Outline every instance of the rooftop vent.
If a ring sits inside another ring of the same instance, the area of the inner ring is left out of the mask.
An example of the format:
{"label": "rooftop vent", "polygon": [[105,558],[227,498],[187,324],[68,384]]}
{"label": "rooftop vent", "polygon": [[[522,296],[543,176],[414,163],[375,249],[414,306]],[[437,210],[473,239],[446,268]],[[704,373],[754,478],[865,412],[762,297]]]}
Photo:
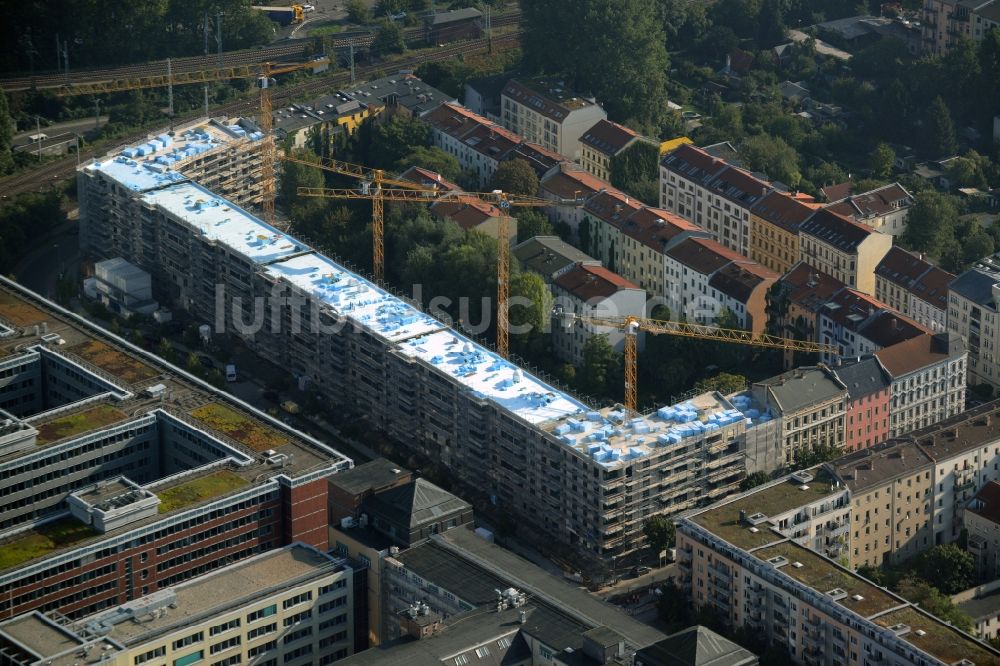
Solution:
{"label": "rooftop vent", "polygon": [[925,631],[921,629],[917,629],[914,633],[919,636],[923,636],[926,635],[926,631]]}
{"label": "rooftop vent", "polygon": [[903,623],[899,623],[889,627],[889,630],[896,634],[897,636],[901,636],[907,633],[909,633],[911,629],[910,626]]}
{"label": "rooftop vent", "polygon": [[795,472],[790,476],[796,483],[801,484],[806,484],[810,482],[815,478],[813,474],[804,470]]}
{"label": "rooftop vent", "polygon": [[805,491],[809,490],[810,487],[808,485],[802,484],[804,485],[800,485],[799,488],[800,490]]}
{"label": "rooftop vent", "polygon": [[792,565],[793,567],[798,569],[803,567],[804,565],[800,562],[796,561],[792,563]]}
{"label": "rooftop vent", "polygon": [[861,595],[859,594],[855,594],[850,597],[855,601],[863,601],[864,599],[865,598]]}
{"label": "rooftop vent", "polygon": [[787,564],[788,564],[787,558],[783,556],[777,556],[766,560],[770,564],[775,568],[778,568]]}
{"label": "rooftop vent", "polygon": [[843,589],[838,587],[828,591],[826,593],[832,600],[837,601],[847,597],[847,592]]}
{"label": "rooftop vent", "polygon": [[757,532],[758,534],[760,530],[756,527],[750,527],[749,530],[750,532],[756,534]]}

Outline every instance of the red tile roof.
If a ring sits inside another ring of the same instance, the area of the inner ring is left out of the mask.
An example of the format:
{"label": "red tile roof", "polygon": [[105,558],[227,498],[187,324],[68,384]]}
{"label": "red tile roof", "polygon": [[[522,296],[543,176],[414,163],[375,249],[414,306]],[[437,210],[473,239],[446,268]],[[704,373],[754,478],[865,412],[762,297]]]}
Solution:
{"label": "red tile roof", "polygon": [[786,292],[791,303],[810,312],[815,312],[835,294],[846,287],[844,283],[805,262],[799,262],[778,281]]}
{"label": "red tile roof", "polygon": [[400,179],[405,180],[428,187],[436,186],[439,190],[446,191],[459,191],[460,189],[458,185],[447,180],[437,173],[417,166],[412,166],[400,175]]}
{"label": "red tile roof", "polygon": [[710,275],[720,268],[731,262],[741,262],[748,263],[749,259],[711,239],[701,238],[689,238],[667,250],[666,254],[680,263],[703,275]]}
{"label": "red tile roof", "polygon": [[643,204],[635,198],[615,190],[608,190],[594,195],[584,204],[584,210],[605,222],[620,227],[626,218],[641,208]]}
{"label": "red tile roof", "polygon": [[775,191],[769,193],[754,205],[750,210],[758,217],[788,232],[796,232],[800,224],[814,213],[814,209],[805,203],[790,196],[786,193]]}
{"label": "red tile roof", "polygon": [[820,193],[830,202],[834,202],[839,201],[849,196],[853,185],[853,181],[849,181],[820,188]]}
{"label": "red tile roof", "polygon": [[560,287],[583,301],[588,301],[595,298],[607,298],[624,289],[641,289],[637,285],[603,267],[583,264],[577,264],[555,277],[554,284]]}
{"label": "red tile roof", "polygon": [[743,303],[747,303],[758,288],[762,286],[766,289],[778,279],[778,274],[764,267],[754,263],[741,263],[733,262],[724,266],[714,273],[709,281],[709,285],[718,291],[731,297]]}
{"label": "red tile roof", "polygon": [[933,265],[919,257],[908,252],[897,246],[893,246],[875,269],[876,275],[899,286],[903,289],[939,309],[943,310],[947,308],[948,287],[956,276]]}
{"label": "red tile roof", "polygon": [[433,204],[430,210],[437,216],[455,221],[459,226],[466,230],[472,230],[493,218],[499,217],[502,213],[498,207],[482,200],[475,196],[466,194]]}
{"label": "red tile roof", "polygon": [[588,197],[602,190],[614,190],[609,183],[600,179],[573,163],[562,163],[558,171],[544,179],[541,184],[541,190],[561,198],[573,198],[577,196]]}
{"label": "red tile roof", "polygon": [[657,208],[643,207],[629,216],[619,225],[623,233],[657,252],[663,253],[670,244],[682,234],[696,235],[702,237],[709,238],[710,234],[693,223],[673,213]]}
{"label": "red tile roof", "polygon": [[703,150],[689,144],[685,144],[664,156],[660,163],[666,168],[678,174],[689,180],[702,181],[726,168],[727,164],[722,160],[713,157]]}
{"label": "red tile roof", "polygon": [[602,119],[584,133],[580,138],[580,142],[606,155],[614,156],[627,147],[639,136],[636,132],[624,126],[606,119]]}
{"label": "red tile roof", "polygon": [[1000,524],[1000,483],[990,480],[982,487],[966,510],[984,518],[989,521],[996,524]]}
{"label": "red tile roof", "polygon": [[912,195],[897,182],[871,191],[850,197],[829,206],[830,210],[859,221],[888,214],[896,210],[909,207],[913,201]]}
{"label": "red tile roof", "polygon": [[939,363],[965,351],[965,346],[957,335],[946,333],[936,334],[925,333],[880,349],[875,354],[892,377],[897,378],[934,364]]}

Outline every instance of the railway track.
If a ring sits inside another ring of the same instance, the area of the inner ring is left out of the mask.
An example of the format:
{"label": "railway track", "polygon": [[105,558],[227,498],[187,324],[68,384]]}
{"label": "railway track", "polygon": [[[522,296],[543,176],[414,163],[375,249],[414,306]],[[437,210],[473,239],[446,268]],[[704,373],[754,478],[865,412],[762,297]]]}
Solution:
{"label": "railway track", "polygon": [[[0,204],[24,192],[44,190],[54,183],[68,179],[75,174],[77,160],[74,155],[60,160],[47,163],[35,169],[0,180]],[[412,68],[422,63],[449,59],[457,55],[486,52],[489,40],[481,38],[442,47],[391,63],[377,63],[356,68],[357,80],[363,80],[376,73],[387,69]],[[338,88],[350,83],[350,73],[339,72],[333,75],[315,78],[288,86],[276,88],[272,94],[272,105],[278,107],[300,98]],[[259,111],[258,99],[247,98],[210,108],[212,114],[229,116],[254,115]],[[502,48],[514,46],[519,42],[521,31],[516,31],[493,39],[493,46]],[[115,147],[102,147],[98,149],[84,149],[79,156],[81,163],[99,156],[114,152]],[[118,146],[122,148],[145,138],[153,130],[144,130],[122,139]],[[193,112],[175,118],[173,123],[179,125],[202,116],[202,112]]]}
{"label": "railway track", "polygon": [[[151,62],[108,68],[81,69],[72,71],[68,77],[65,73],[47,73],[30,76],[0,76],[0,88],[7,92],[58,88],[67,84],[98,81],[154,75],[163,75],[167,73],[167,59]],[[256,49],[248,49],[224,52],[220,55],[194,56],[171,59],[170,64],[171,71],[176,74],[220,67],[261,63],[269,61],[278,61],[292,57],[303,57],[305,47],[310,44],[310,39],[302,39]],[[336,50],[350,47],[363,48],[368,46],[374,41],[374,34],[327,41],[329,47]],[[493,18],[492,22],[495,27],[511,25],[520,22],[520,9]],[[423,40],[424,28],[417,27],[404,29],[404,38],[409,45]]]}

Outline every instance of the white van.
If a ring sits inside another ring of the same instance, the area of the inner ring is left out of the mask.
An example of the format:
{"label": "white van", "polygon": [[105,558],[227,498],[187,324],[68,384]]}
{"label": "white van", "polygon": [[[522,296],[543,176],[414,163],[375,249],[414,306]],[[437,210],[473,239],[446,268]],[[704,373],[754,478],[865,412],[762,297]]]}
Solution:
{"label": "white van", "polygon": [[229,382],[235,382],[237,379],[237,375],[236,366],[233,364],[227,364],[225,368],[226,374],[226,380]]}

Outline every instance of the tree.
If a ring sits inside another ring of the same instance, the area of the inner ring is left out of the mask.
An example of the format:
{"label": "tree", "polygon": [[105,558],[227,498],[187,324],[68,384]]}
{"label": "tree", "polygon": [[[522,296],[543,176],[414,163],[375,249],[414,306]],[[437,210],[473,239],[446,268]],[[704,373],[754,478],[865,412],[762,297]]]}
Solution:
{"label": "tree", "polygon": [[[552,295],[541,276],[531,272],[521,272],[513,276],[510,282],[510,292],[512,304],[509,310],[509,317],[512,347],[523,356],[534,358],[543,352],[549,340],[547,324],[552,305]],[[522,328],[529,329],[522,332],[517,331]]]}
{"label": "tree", "polygon": [[[283,161],[279,189],[279,195],[287,206],[298,200],[297,190],[300,187],[323,187],[325,181],[323,172],[318,166],[315,168],[289,161]],[[292,158],[319,164],[319,157],[313,152],[303,149],[295,149],[290,154]]]}
{"label": "tree", "polygon": [[517,215],[517,242],[519,243],[537,236],[548,236],[553,234],[553,228],[548,218],[542,213],[536,210],[522,209]]}
{"label": "tree", "polygon": [[981,229],[977,229],[973,233],[963,237],[961,244],[962,258],[962,265],[954,267],[957,273],[962,270],[985,257],[991,256],[994,252],[996,246],[993,237]]}
{"label": "tree", "polygon": [[699,380],[695,385],[696,390],[704,392],[707,391],[717,391],[725,395],[741,391],[745,389],[747,385],[747,381],[745,376],[722,372],[711,377]]}
{"label": "tree", "polygon": [[363,0],[347,0],[345,7],[348,13],[348,17],[351,22],[364,25],[370,23],[372,19],[371,11],[367,3]]}
{"label": "tree", "polygon": [[955,128],[948,106],[940,96],[936,96],[932,101],[927,111],[925,124],[926,128],[926,150],[929,155],[936,158],[941,158],[953,155],[957,149]]}
{"label": "tree", "polygon": [[958,220],[958,208],[953,197],[931,190],[916,194],[916,200],[907,217],[907,228],[902,240],[908,248],[937,256],[945,240],[951,237],[953,229]]}
{"label": "tree", "polygon": [[[428,125],[418,119],[395,114],[388,122],[378,124],[371,129],[367,147],[361,146],[358,161],[373,167],[390,169],[417,147],[430,145],[430,130]],[[370,125],[365,123],[362,127],[366,129]],[[358,137],[363,142],[364,138]]]}
{"label": "tree", "polygon": [[916,569],[919,576],[946,595],[952,595],[968,588],[973,584],[975,575],[975,562],[972,555],[955,544],[935,545],[920,556]]}
{"label": "tree", "polygon": [[798,153],[780,137],[771,137],[763,134],[747,138],[741,145],[740,154],[750,168],[764,172],[772,179],[780,181],[792,188],[796,187],[801,179]]}
{"label": "tree", "polygon": [[869,156],[869,161],[873,176],[877,178],[887,178],[891,175],[896,155],[892,148],[884,142],[879,142]]}
{"label": "tree", "polygon": [[646,519],[643,524],[643,533],[646,537],[653,552],[657,554],[666,549],[674,546],[675,540],[675,525],[673,521],[661,515],[655,515]]}
{"label": "tree", "polygon": [[739,490],[745,492],[765,483],[771,479],[770,475],[763,471],[758,471],[752,473],[744,478],[740,483]]}
{"label": "tree", "polygon": [[658,178],[659,152],[657,145],[641,139],[633,142],[633,144],[610,160],[610,182],[614,187],[627,191],[632,183],[643,180],[654,179]]}
{"label": "tree", "polygon": [[0,89],[0,175],[8,173],[13,169],[13,160],[11,148],[14,132],[14,124],[10,115],[8,102],[4,92]]}
{"label": "tree", "polygon": [[771,48],[783,42],[786,37],[786,29],[783,16],[784,0],[763,0],[759,15],[756,20],[757,30],[757,46],[761,48]]}
{"label": "tree", "polygon": [[950,623],[960,630],[968,633],[972,631],[972,623],[971,618],[956,607],[950,599],[930,584],[919,579],[910,577],[905,579],[900,582],[896,591],[907,600],[919,604],[921,608],[942,620]]}
{"label": "tree", "polygon": [[461,169],[458,159],[435,146],[427,146],[419,145],[412,148],[408,154],[398,160],[394,165],[395,171],[402,172],[415,166],[434,171],[447,180],[455,181],[459,176]]}
{"label": "tree", "polygon": [[839,457],[844,451],[832,445],[819,445],[814,447],[797,449],[794,453],[793,460],[793,468],[798,469],[809,468]]}
{"label": "tree", "polygon": [[538,176],[527,161],[519,158],[515,158],[500,163],[489,183],[488,190],[500,190],[506,193],[534,196],[538,196],[539,188],[539,181]]}
{"label": "tree", "polygon": [[198,355],[193,352],[190,352],[186,360],[186,368],[191,374],[200,375],[203,370],[202,364]]}
{"label": "tree", "polygon": [[395,21],[385,20],[381,22],[371,46],[371,50],[376,54],[381,55],[385,55],[393,53],[403,53],[406,49],[406,43],[402,29]]}
{"label": "tree", "polygon": [[949,164],[947,175],[949,182],[955,187],[987,189],[988,185],[982,164],[984,159],[988,166],[988,159],[983,158],[974,151],[969,151],[965,156],[959,157]]}
{"label": "tree", "polygon": [[692,606],[684,591],[678,588],[671,577],[661,587],[662,593],[657,602],[658,617],[670,627],[684,628],[691,624]]}
{"label": "tree", "polygon": [[584,344],[583,349],[583,365],[577,374],[582,389],[591,395],[603,395],[608,384],[610,375],[616,364],[616,355],[608,340],[607,334],[590,335]]}

